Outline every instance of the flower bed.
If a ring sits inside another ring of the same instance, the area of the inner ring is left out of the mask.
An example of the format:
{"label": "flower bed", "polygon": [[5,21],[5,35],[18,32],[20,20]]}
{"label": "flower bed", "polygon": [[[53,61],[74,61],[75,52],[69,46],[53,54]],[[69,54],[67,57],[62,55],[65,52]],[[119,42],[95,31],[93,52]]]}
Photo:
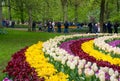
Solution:
{"label": "flower bed", "polygon": [[[22,50],[21,51],[14,54],[11,61],[8,64],[5,71],[11,79],[15,81],[19,80],[22,81],[120,81],[120,58],[114,57],[113,57],[108,53],[115,52],[112,54],[118,54],[119,56],[120,48],[116,46],[120,44],[118,43],[116,43],[115,40],[108,42],[104,42],[107,40],[112,40],[110,39],[115,38],[119,39],[120,37],[115,35],[111,36],[106,34],[104,37],[103,34],[95,35],[97,34],[76,34],[74,35],[60,36],[53,39],[48,40],[45,42],[44,43],[40,42]],[[112,43],[115,43],[114,46],[110,46],[114,44]],[[21,76],[23,78],[20,80]],[[107,48],[110,47],[110,50]],[[100,42],[101,40],[101,44]],[[106,53],[107,51],[107,55]]]}

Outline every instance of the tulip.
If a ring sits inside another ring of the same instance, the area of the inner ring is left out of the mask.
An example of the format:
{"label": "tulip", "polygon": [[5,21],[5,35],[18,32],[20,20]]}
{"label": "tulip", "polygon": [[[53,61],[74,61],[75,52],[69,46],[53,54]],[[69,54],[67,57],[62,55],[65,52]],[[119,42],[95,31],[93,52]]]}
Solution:
{"label": "tulip", "polygon": [[109,70],[109,75],[111,75],[111,77],[114,73],[114,71],[111,67]]}
{"label": "tulip", "polygon": [[106,76],[103,75],[99,76],[100,81],[105,81],[105,77]]}
{"label": "tulip", "polygon": [[6,78],[3,79],[3,81],[13,81],[11,80],[6,77]]}

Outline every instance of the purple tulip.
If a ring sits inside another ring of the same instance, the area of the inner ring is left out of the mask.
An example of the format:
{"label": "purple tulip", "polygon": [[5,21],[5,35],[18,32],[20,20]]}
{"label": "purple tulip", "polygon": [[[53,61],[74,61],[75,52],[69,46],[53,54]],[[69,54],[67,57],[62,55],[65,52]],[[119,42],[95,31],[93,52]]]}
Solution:
{"label": "purple tulip", "polygon": [[120,44],[120,40],[114,40],[116,41],[112,41],[108,43],[110,45],[114,47],[115,47]]}
{"label": "purple tulip", "polygon": [[120,78],[117,80],[120,81]]}
{"label": "purple tulip", "polygon": [[110,80],[110,75],[107,73],[105,73],[105,79],[108,81]]}
{"label": "purple tulip", "polygon": [[5,77],[3,81],[13,81],[11,80],[6,77],[6,79]]}

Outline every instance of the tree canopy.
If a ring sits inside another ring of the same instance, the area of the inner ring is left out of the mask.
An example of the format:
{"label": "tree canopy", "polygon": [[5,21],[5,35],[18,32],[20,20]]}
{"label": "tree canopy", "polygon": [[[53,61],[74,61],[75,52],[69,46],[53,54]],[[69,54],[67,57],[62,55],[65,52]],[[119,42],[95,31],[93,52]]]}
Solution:
{"label": "tree canopy", "polygon": [[120,21],[120,0],[4,0],[0,0],[1,1],[0,3],[2,3],[4,1],[5,4],[3,5],[1,5],[0,9],[2,12],[2,18],[0,18],[0,19],[5,18],[3,19],[8,19],[12,20],[19,21],[22,23],[27,22],[29,22],[29,26],[32,21],[40,21],[45,22],[46,20],[59,21],[64,21],[79,22],[90,22],[90,19],[91,17],[95,19],[96,22],[100,22],[102,23],[109,20],[114,22],[116,21]]}

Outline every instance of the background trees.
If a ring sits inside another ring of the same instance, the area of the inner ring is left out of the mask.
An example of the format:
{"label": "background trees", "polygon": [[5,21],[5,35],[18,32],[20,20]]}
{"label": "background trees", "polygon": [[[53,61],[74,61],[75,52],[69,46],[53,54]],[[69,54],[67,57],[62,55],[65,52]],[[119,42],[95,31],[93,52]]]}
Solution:
{"label": "background trees", "polygon": [[[110,20],[111,21],[120,21],[120,0],[4,0],[6,5],[6,7],[0,7],[1,12],[2,10],[2,14],[0,14],[1,16],[3,13],[3,18],[11,20],[20,21],[21,23],[28,22],[30,27],[33,20],[38,21],[40,21],[45,22],[46,20],[59,21],[63,21],[63,22],[67,20],[73,22],[90,22],[90,19],[91,17],[95,19],[96,22],[104,23],[102,22]],[[2,3],[3,0],[0,0],[1,1],[0,3]],[[1,17],[0,19],[2,19]],[[29,29],[30,31],[30,28]]]}

